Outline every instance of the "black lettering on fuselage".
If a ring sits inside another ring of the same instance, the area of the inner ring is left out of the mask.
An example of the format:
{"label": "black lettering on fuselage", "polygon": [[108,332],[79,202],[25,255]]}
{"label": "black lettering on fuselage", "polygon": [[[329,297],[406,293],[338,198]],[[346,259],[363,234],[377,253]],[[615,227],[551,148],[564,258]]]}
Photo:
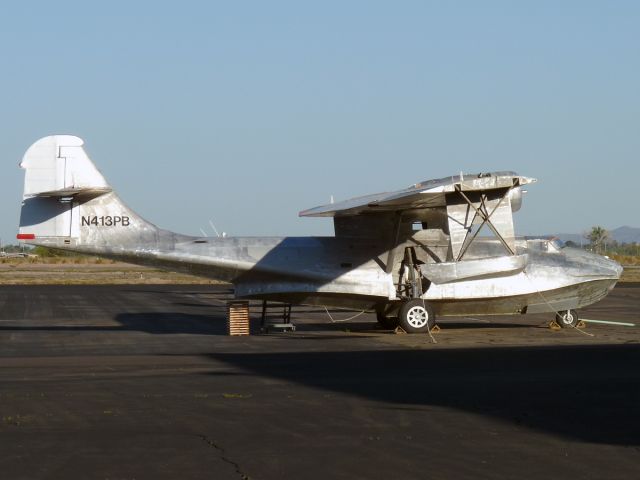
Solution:
{"label": "black lettering on fuselage", "polygon": [[118,226],[129,227],[131,223],[130,221],[130,217],[126,216],[114,216],[109,215],[105,216],[81,216],[81,226],[110,227],[116,227]]}

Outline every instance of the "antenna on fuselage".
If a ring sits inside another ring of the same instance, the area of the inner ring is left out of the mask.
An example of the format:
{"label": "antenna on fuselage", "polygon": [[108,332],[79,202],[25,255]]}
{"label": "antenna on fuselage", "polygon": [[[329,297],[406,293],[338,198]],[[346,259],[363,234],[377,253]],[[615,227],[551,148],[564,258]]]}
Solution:
{"label": "antenna on fuselage", "polygon": [[217,237],[220,237],[220,235],[218,231],[213,223],[211,219],[209,219],[209,223],[212,228],[214,231]]}

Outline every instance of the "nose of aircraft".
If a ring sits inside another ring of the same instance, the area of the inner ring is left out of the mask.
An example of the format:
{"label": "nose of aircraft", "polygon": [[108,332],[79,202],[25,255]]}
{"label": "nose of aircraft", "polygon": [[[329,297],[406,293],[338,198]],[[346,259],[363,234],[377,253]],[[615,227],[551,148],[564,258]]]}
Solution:
{"label": "nose of aircraft", "polygon": [[617,281],[622,274],[623,268],[620,264],[606,257],[582,250],[574,249],[567,249],[568,256],[573,260],[578,261],[580,265],[579,271],[576,276],[584,276],[595,277],[603,279],[609,279]]}
{"label": "nose of aircraft", "polygon": [[609,265],[612,270],[613,270],[615,278],[618,279],[621,277],[623,271],[623,267],[618,263],[612,260],[608,259],[607,260],[609,261]]}
{"label": "nose of aircraft", "polygon": [[615,261],[603,256],[595,255],[593,256],[597,257],[597,272],[596,274],[601,276],[604,278],[609,278],[613,279],[618,280],[622,274],[623,268],[620,264]]}

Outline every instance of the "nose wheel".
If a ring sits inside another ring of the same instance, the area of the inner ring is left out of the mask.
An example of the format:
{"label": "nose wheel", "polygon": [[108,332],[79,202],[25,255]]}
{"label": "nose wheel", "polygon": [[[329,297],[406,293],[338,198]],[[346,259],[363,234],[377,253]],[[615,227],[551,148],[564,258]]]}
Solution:
{"label": "nose wheel", "polygon": [[562,328],[577,327],[579,322],[579,318],[577,312],[574,310],[567,310],[563,311],[557,312],[555,320],[558,325]]}

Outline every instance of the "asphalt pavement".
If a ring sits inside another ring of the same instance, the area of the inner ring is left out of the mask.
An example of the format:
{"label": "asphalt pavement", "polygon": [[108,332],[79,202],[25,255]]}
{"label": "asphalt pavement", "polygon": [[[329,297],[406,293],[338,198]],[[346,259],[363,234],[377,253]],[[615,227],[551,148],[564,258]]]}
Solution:
{"label": "asphalt pavement", "polygon": [[[259,304],[252,305],[252,336],[228,337],[225,326],[226,301],[232,297],[228,287],[182,285],[74,286],[0,286],[0,479],[133,479],[432,478],[436,479],[567,478],[640,478],[640,284],[620,284],[604,301],[581,312],[585,318],[636,323],[637,327],[589,324],[586,329],[548,330],[549,315],[441,319],[441,331],[433,336],[397,334],[377,328],[373,315],[363,314],[348,322],[332,322],[322,308],[294,307],[295,332],[259,335]],[[331,317],[342,321],[358,312],[332,310]]]}

